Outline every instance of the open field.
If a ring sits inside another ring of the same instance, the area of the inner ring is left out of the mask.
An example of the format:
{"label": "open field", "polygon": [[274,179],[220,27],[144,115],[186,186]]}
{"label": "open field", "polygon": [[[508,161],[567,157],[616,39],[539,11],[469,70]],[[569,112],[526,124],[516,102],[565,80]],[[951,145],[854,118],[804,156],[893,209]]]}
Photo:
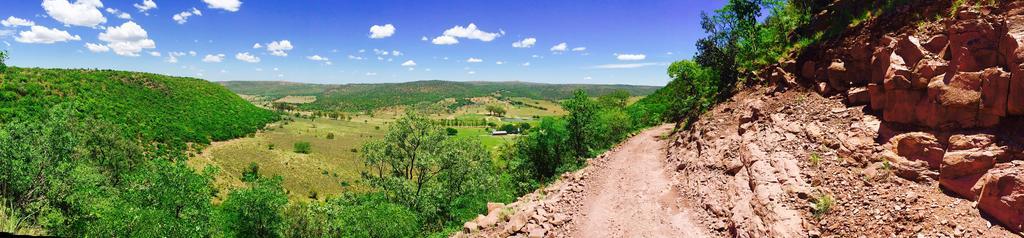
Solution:
{"label": "open field", "polygon": [[[242,186],[241,173],[252,163],[258,164],[260,173],[267,176],[282,176],[284,180],[283,185],[288,192],[290,199],[307,199],[315,191],[322,200],[327,194],[336,195],[347,189],[358,190],[363,188],[359,181],[362,163],[353,149],[359,149],[365,141],[381,137],[386,129],[386,120],[366,117],[354,117],[351,121],[347,121],[319,118],[314,120],[298,118],[293,122],[284,121],[269,125],[269,130],[257,133],[253,136],[222,142],[217,142],[204,149],[201,154],[191,159],[189,163],[193,168],[202,169],[208,165],[212,165],[221,169],[215,178],[215,184],[220,193],[218,197],[223,198],[229,188]],[[301,154],[293,151],[293,145],[298,142],[309,142],[311,146],[311,154]],[[334,134],[334,139],[327,139],[330,133]],[[343,183],[350,186],[344,188]]]}

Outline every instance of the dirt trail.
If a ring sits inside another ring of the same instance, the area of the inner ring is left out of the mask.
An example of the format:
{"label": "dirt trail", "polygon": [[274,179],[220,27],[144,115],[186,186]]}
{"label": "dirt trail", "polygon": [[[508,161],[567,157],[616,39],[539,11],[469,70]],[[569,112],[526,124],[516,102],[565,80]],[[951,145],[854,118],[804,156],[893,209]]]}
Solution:
{"label": "dirt trail", "polygon": [[673,183],[665,164],[667,141],[659,138],[671,129],[671,125],[666,125],[647,130],[623,143],[618,149],[607,155],[605,163],[594,171],[585,184],[581,208],[575,216],[574,222],[569,224],[569,230],[577,231],[572,236],[579,237],[699,237],[705,236],[701,229],[694,225],[687,209],[679,208],[679,193],[671,188]]}

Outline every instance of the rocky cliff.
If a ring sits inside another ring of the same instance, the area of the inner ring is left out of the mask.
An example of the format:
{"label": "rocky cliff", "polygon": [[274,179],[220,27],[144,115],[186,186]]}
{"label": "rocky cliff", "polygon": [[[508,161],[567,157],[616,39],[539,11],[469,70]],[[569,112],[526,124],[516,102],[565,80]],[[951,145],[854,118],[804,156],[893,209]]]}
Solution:
{"label": "rocky cliff", "polygon": [[[858,149],[842,146],[837,148],[867,167],[875,163],[891,164],[897,176],[916,182],[937,181],[942,190],[971,202],[993,221],[1019,233],[1024,227],[1024,166],[1021,144],[1020,119],[1024,112],[1024,1],[957,1],[955,6],[942,6],[948,1],[915,1],[891,16],[874,19],[850,31],[840,38],[799,54],[796,58],[769,69],[764,77],[777,85],[779,89],[808,88],[824,96],[843,100],[848,107],[863,106],[867,114],[878,116],[882,126],[874,131],[878,136],[871,137],[881,150]],[[937,17],[912,23],[904,18],[921,15]],[[942,12],[952,12],[951,16],[943,16]]]}

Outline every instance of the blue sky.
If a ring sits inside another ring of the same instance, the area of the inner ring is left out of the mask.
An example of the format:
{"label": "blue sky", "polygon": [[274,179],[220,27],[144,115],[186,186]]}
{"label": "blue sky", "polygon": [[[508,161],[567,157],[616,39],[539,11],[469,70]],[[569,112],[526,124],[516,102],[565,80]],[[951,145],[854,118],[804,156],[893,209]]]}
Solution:
{"label": "blue sky", "polygon": [[6,2],[0,12],[0,48],[11,52],[9,64],[22,67],[95,68],[141,71],[214,80],[276,80],[317,83],[364,83],[427,80],[476,81],[524,81],[550,83],[577,83],[663,85],[669,81],[664,69],[669,62],[692,57],[695,51],[694,42],[703,35],[699,27],[699,12],[721,8],[725,1],[637,1],[615,0],[574,1],[530,0],[508,1],[409,1],[387,0],[366,1],[182,0],[22,0]]}

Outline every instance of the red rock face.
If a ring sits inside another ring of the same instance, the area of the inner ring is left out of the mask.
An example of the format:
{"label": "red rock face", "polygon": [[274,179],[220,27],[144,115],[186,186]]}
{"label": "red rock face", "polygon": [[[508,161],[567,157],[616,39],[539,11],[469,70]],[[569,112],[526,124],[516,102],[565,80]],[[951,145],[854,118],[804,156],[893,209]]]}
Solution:
{"label": "red rock face", "polygon": [[1024,228],[1024,161],[1013,161],[1015,162],[1001,164],[980,179],[976,187],[979,192],[978,199],[978,208],[990,215],[1010,229],[1016,232],[1021,232]]}

